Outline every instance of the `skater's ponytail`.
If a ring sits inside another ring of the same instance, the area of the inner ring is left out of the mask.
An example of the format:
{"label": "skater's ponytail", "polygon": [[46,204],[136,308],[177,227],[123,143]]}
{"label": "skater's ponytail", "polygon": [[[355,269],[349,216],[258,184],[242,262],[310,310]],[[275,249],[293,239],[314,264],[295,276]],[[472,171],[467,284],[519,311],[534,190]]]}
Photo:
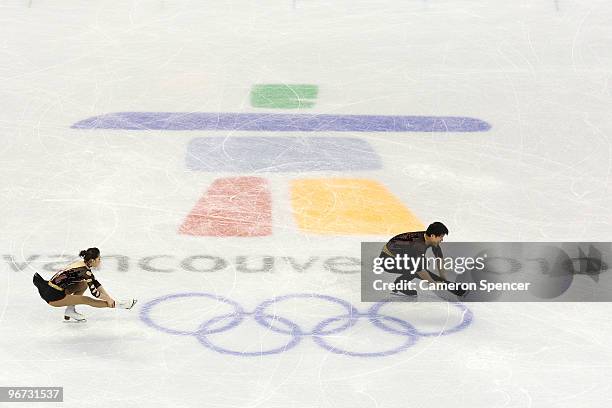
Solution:
{"label": "skater's ponytail", "polygon": [[91,260],[95,260],[96,259],[100,256],[100,252],[99,249],[94,247],[95,248],[89,248],[85,250],[80,251],[79,256],[83,258],[85,263],[88,264]]}

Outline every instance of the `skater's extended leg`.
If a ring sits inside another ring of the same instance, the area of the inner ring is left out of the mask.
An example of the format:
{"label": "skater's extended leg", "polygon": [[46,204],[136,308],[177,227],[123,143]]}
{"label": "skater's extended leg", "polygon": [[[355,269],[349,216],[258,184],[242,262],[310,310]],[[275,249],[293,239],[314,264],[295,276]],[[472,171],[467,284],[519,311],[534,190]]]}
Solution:
{"label": "skater's extended leg", "polygon": [[87,296],[79,295],[67,295],[62,299],[56,301],[50,302],[49,301],[49,305],[56,307],[60,307],[74,305],[81,305],[79,304],[87,305],[98,308],[115,307],[112,301],[96,299]]}

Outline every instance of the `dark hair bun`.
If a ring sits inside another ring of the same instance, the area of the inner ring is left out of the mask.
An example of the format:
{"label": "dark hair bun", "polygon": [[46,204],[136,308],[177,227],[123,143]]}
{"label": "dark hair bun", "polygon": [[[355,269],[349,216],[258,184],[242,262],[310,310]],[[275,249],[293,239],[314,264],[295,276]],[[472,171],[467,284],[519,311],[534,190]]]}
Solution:
{"label": "dark hair bun", "polygon": [[87,264],[90,260],[94,260],[100,256],[100,252],[99,249],[94,247],[95,248],[89,248],[85,250],[80,251],[79,256],[83,258]]}

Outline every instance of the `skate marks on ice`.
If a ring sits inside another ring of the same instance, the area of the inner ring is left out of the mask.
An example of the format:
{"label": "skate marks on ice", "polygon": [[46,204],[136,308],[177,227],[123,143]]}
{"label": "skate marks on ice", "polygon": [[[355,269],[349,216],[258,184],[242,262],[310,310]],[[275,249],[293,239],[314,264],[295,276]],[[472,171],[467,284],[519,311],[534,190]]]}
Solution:
{"label": "skate marks on ice", "polygon": [[[473,312],[461,303],[413,304],[396,303],[385,301],[372,304],[366,311],[361,311],[348,301],[330,295],[310,293],[297,293],[278,296],[262,301],[251,311],[232,299],[207,292],[190,292],[164,295],[147,302],[140,311],[140,320],[149,327],[168,334],[178,336],[194,336],[202,346],[219,353],[242,357],[262,356],[284,353],[296,347],[309,338],[320,348],[329,352],[351,357],[384,357],[402,352],[416,344],[420,338],[444,336],[463,331],[473,323]],[[419,324],[404,319],[408,315],[414,315],[415,309],[418,314],[412,318]]]}

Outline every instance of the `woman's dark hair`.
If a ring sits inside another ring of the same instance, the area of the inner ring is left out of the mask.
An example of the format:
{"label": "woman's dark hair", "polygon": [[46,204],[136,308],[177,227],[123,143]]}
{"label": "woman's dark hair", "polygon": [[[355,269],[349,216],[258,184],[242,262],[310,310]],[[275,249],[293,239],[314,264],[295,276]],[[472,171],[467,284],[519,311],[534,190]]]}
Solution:
{"label": "woman's dark hair", "polygon": [[79,256],[83,258],[85,263],[87,264],[92,260],[96,259],[100,256],[100,252],[99,249],[94,247],[95,248],[89,248],[85,250],[80,251]]}
{"label": "woman's dark hair", "polygon": [[427,229],[425,234],[429,236],[433,235],[438,236],[448,235],[449,232],[446,226],[440,222],[435,222],[431,224],[430,224]]}

